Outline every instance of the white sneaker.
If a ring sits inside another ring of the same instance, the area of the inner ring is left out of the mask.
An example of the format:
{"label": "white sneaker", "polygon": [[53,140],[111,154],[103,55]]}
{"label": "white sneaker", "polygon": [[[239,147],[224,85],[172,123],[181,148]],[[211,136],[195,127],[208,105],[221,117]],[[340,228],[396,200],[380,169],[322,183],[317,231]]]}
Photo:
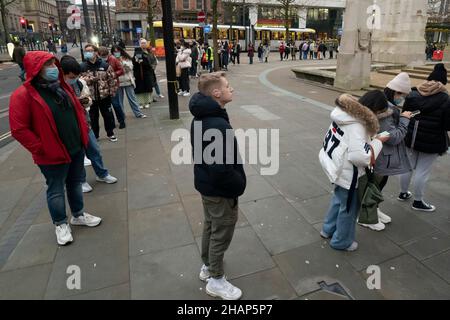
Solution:
{"label": "white sneaker", "polygon": [[163,99],[161,98],[164,98],[164,95],[160,94],[159,97],[159,98]]}
{"label": "white sneaker", "polygon": [[148,105],[147,103],[144,107],[145,109],[149,109],[150,107],[149,103]]}
{"label": "white sneaker", "polygon": [[358,243],[355,241],[346,249],[344,250],[350,252],[356,251],[358,247]]}
{"label": "white sneaker", "polygon": [[91,166],[92,164],[90,160],[85,156],[84,159],[84,166]]}
{"label": "white sneaker", "polygon": [[209,272],[209,268],[205,265],[204,264],[201,268],[200,272],[199,277],[201,281],[207,281],[211,276]]}
{"label": "white sneaker", "polygon": [[190,96],[190,92],[186,92],[182,95],[185,97],[186,97]]}
{"label": "white sneaker", "polygon": [[84,214],[80,216],[75,218],[76,217],[71,217],[71,219],[70,223],[73,225],[84,226],[93,227],[97,226],[101,223],[102,219],[98,217],[91,215],[87,213],[82,213]]}
{"label": "white sneaker", "polygon": [[109,184],[113,184],[117,182],[118,180],[118,179],[114,177],[109,174],[107,176],[103,178],[97,177],[96,176],[96,181],[101,182],[103,182]]}
{"label": "white sneaker", "polygon": [[358,222],[358,224],[362,226],[370,229],[376,231],[381,231],[385,229],[385,224],[381,222],[379,222],[376,224],[363,224]]}
{"label": "white sneaker", "polygon": [[85,183],[82,183],[82,192],[84,193],[88,193],[92,191],[93,189],[87,182],[83,182]]}
{"label": "white sneaker", "polygon": [[184,95],[185,92],[184,91],[180,91],[177,93],[179,96]]}
{"label": "white sneaker", "polygon": [[65,223],[58,226],[56,226],[55,231],[57,238],[57,242],[58,244],[63,246],[73,241],[73,236],[72,238],[71,230],[70,226],[66,223]]}
{"label": "white sneaker", "polygon": [[385,224],[387,224],[391,222],[392,221],[391,217],[382,212],[380,209],[377,209],[377,213],[378,215],[379,221]]}
{"label": "white sneaker", "polygon": [[143,109],[145,107],[143,105],[139,105],[139,109]]}
{"label": "white sneaker", "polygon": [[240,299],[242,295],[242,291],[238,288],[234,286],[226,280],[225,276],[219,279],[210,278],[206,286],[206,293],[214,297],[219,297],[225,300],[236,300]]}

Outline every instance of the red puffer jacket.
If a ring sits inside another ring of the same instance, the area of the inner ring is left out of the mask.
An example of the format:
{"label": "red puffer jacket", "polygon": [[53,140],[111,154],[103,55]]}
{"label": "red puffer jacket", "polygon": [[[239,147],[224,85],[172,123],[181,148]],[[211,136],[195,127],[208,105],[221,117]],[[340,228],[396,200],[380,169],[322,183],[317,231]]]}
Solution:
{"label": "red puffer jacket", "polygon": [[[43,66],[49,59],[54,58],[52,54],[42,51],[31,51],[26,54],[24,58],[24,65],[27,77],[25,83],[17,89],[11,96],[9,110],[9,119],[12,136],[31,152],[34,162],[39,165],[52,165],[70,163],[71,159],[67,150],[59,136],[54,118],[51,110],[33,86],[31,82],[39,73]],[[85,147],[88,142],[88,129],[83,107],[81,105],[71,87],[64,81],[63,74],[58,61],[55,59],[55,63],[59,69],[59,79],[62,87],[69,95],[75,108],[76,114],[81,135],[81,141]]]}

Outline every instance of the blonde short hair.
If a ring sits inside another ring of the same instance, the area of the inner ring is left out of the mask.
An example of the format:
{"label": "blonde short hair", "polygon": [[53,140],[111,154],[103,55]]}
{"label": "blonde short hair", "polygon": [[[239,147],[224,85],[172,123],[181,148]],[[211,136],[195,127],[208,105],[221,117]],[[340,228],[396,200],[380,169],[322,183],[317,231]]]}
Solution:
{"label": "blonde short hair", "polygon": [[212,72],[214,73],[210,73],[202,74],[199,79],[198,85],[198,89],[203,95],[207,96],[211,96],[213,90],[218,88],[222,84],[221,79],[226,77],[225,76],[225,72]]}

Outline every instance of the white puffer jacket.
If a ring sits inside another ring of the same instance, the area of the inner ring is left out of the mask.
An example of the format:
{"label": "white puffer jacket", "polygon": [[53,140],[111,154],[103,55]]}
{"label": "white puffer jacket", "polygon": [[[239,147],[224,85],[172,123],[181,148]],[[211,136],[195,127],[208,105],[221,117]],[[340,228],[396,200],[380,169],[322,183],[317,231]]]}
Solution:
{"label": "white puffer jacket", "polygon": [[191,55],[192,52],[191,49],[187,48],[183,48],[179,50],[176,59],[176,61],[182,69],[191,68],[192,64],[192,60]]}
{"label": "white puffer jacket", "polygon": [[361,104],[354,98],[351,95],[345,94],[339,97],[336,102],[337,106],[331,114],[332,123],[325,137],[324,146],[320,152],[319,159],[323,169],[332,183],[348,190],[351,188],[354,170],[353,166],[356,166],[358,170],[358,178],[365,174],[365,170],[370,164],[373,149],[375,160],[381,151],[383,146],[381,141],[377,139],[370,139],[378,132],[379,124],[376,115],[369,109]]}

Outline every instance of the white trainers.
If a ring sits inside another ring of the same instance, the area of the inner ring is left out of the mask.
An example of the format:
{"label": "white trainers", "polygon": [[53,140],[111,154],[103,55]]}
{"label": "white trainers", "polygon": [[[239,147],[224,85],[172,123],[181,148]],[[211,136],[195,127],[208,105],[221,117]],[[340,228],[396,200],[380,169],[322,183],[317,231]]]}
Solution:
{"label": "white trainers", "polygon": [[82,184],[82,192],[84,193],[88,193],[92,191],[94,189],[88,184],[90,183],[85,182],[83,183]]}
{"label": "white trainers", "polygon": [[346,250],[345,248],[345,251],[352,252],[357,250],[358,248],[358,244],[355,240]]}
{"label": "white trainers", "polygon": [[57,242],[58,244],[63,246],[73,241],[73,236],[72,238],[71,230],[70,226],[66,223],[65,223],[58,226],[56,226],[55,231],[57,239]]}
{"label": "white trainers", "polygon": [[209,272],[209,268],[205,265],[204,264],[201,268],[200,272],[199,277],[201,281],[207,281],[211,276]]}
{"label": "white trainers", "polygon": [[177,94],[180,96],[184,94],[186,92],[184,91],[179,91]]}
{"label": "white trainers", "polygon": [[102,219],[98,217],[91,215],[87,213],[82,213],[84,214],[80,216],[75,218],[76,217],[72,217],[70,223],[73,225],[84,226],[93,227],[97,226],[101,223]]}
{"label": "white trainers", "polygon": [[150,108],[150,104],[146,104],[144,107],[145,109],[149,109]]}
{"label": "white trainers", "polygon": [[186,97],[190,96],[190,92],[187,92],[183,93],[183,96]]}
{"label": "white trainers", "polygon": [[85,156],[84,159],[84,166],[91,166],[92,164],[90,160]]}
{"label": "white trainers", "polygon": [[391,222],[392,221],[391,217],[382,212],[380,209],[377,209],[377,213],[378,215],[379,221],[385,224],[387,224]]}
{"label": "white trainers", "polygon": [[161,94],[160,93],[159,98],[163,99],[164,97],[165,96]]}
{"label": "white trainers", "polygon": [[223,298],[221,299],[225,300],[236,300],[240,299],[242,295],[242,291],[238,288],[234,286],[226,280],[224,275],[221,279],[210,278],[206,286],[206,291],[210,296]]}
{"label": "white trainers", "polygon": [[385,229],[385,224],[379,221],[377,224],[363,224],[358,222],[358,224],[362,226],[370,229],[376,231],[381,231]]}
{"label": "white trainers", "polygon": [[96,181],[101,182],[103,182],[109,184],[113,184],[117,182],[118,180],[118,179],[114,177],[109,174],[107,176],[103,178],[97,177],[96,176]]}

